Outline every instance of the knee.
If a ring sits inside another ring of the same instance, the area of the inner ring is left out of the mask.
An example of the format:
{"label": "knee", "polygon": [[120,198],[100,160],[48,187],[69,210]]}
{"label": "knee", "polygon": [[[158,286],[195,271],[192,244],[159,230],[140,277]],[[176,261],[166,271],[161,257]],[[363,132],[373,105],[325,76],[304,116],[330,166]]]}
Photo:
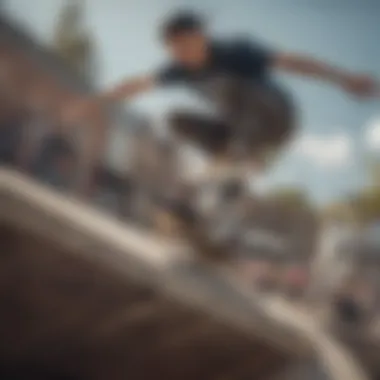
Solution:
{"label": "knee", "polygon": [[182,112],[172,112],[168,117],[168,123],[173,127],[186,125],[190,123],[191,118],[189,115]]}
{"label": "knee", "polygon": [[189,124],[190,124],[187,116],[182,113],[178,112],[172,112],[168,117],[168,124],[171,131],[178,135],[187,135],[189,131]]}
{"label": "knee", "polygon": [[201,125],[198,120],[193,115],[184,113],[177,112],[179,113],[172,113],[169,117],[169,127],[172,133],[176,136],[181,139],[193,139],[198,137],[201,132]]}

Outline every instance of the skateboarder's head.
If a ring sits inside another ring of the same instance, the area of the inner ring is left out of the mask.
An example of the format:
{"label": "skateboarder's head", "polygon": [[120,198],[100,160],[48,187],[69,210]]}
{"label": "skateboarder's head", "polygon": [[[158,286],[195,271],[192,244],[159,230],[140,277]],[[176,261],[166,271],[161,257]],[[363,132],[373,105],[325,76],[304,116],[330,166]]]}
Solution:
{"label": "skateboarder's head", "polygon": [[183,65],[196,68],[202,66],[207,61],[208,41],[204,23],[201,17],[191,12],[180,12],[168,18],[162,27],[162,37],[165,44],[174,59]]}

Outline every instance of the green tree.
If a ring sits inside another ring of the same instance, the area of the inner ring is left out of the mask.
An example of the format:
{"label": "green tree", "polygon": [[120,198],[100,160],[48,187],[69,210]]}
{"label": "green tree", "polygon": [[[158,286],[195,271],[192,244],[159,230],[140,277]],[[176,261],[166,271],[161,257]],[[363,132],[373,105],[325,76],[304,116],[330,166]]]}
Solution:
{"label": "green tree", "polygon": [[380,161],[377,157],[373,156],[369,156],[367,160],[368,173],[369,181],[368,185],[362,189],[358,195],[354,198],[353,202],[356,208],[361,221],[365,223],[380,219]]}
{"label": "green tree", "polygon": [[62,10],[57,23],[54,36],[54,49],[71,67],[86,78],[91,79],[94,73],[94,56],[93,41],[84,24],[84,5],[82,0],[69,0]]}
{"label": "green tree", "polygon": [[330,217],[356,223],[363,224],[370,223],[376,220],[380,219],[380,160],[371,156],[367,158],[368,185],[364,187],[356,194],[348,197],[340,202],[329,205],[323,212],[324,216]]}
{"label": "green tree", "polygon": [[374,187],[372,188],[366,189],[355,198],[353,202],[356,209],[356,212],[361,222],[367,223],[376,220],[380,219],[380,187]]}
{"label": "green tree", "polygon": [[379,158],[373,156],[369,156],[367,160],[368,171],[370,182],[370,187],[373,188],[380,188],[380,162]]}
{"label": "green tree", "polygon": [[307,193],[302,189],[294,187],[284,187],[276,189],[269,194],[268,198],[277,202],[278,202],[287,207],[299,209],[311,209],[312,207],[310,200]]}
{"label": "green tree", "polygon": [[347,200],[343,200],[345,201],[331,203],[323,209],[321,211],[321,215],[324,220],[337,220],[346,222],[351,223],[356,223],[358,220],[358,214],[355,205]]}

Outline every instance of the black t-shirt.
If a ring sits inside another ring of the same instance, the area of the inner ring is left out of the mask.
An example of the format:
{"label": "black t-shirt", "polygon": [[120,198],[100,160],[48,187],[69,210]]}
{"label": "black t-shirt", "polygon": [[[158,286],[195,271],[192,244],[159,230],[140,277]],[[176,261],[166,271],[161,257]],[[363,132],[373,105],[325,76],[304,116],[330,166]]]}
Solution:
{"label": "black t-shirt", "polygon": [[158,83],[162,85],[185,85],[197,91],[200,95],[204,96],[210,100],[218,102],[221,91],[221,86],[225,85],[226,81],[239,81],[253,85],[266,83],[268,79],[268,69],[271,63],[273,55],[271,51],[263,47],[244,39],[218,42],[215,41],[210,44],[210,58],[208,64],[201,69],[194,70],[184,67],[177,63],[173,62],[166,67],[157,74]]}

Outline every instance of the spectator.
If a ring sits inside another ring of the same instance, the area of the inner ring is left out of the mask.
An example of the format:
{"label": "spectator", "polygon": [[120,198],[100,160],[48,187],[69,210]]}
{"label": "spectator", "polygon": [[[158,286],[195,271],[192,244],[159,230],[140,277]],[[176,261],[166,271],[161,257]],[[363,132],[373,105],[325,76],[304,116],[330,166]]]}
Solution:
{"label": "spectator", "polygon": [[113,211],[121,218],[128,218],[131,213],[131,194],[133,186],[133,181],[130,177],[125,177],[102,166],[96,167],[94,182],[95,188],[94,197],[100,204]]}
{"label": "spectator", "polygon": [[5,98],[2,98],[0,104],[0,165],[9,165],[14,166],[18,164],[24,129],[26,122],[26,114],[14,104]]}
{"label": "spectator", "polygon": [[64,135],[54,134],[43,140],[40,151],[35,160],[32,167],[32,171],[39,179],[60,189],[67,189],[72,187],[76,177],[76,171],[78,159],[77,155],[73,146]]}
{"label": "spectator", "polygon": [[363,317],[363,312],[359,304],[355,299],[355,298],[350,295],[340,295],[335,301],[334,306],[336,313],[338,317],[341,322],[353,324],[357,324],[362,321]]}

